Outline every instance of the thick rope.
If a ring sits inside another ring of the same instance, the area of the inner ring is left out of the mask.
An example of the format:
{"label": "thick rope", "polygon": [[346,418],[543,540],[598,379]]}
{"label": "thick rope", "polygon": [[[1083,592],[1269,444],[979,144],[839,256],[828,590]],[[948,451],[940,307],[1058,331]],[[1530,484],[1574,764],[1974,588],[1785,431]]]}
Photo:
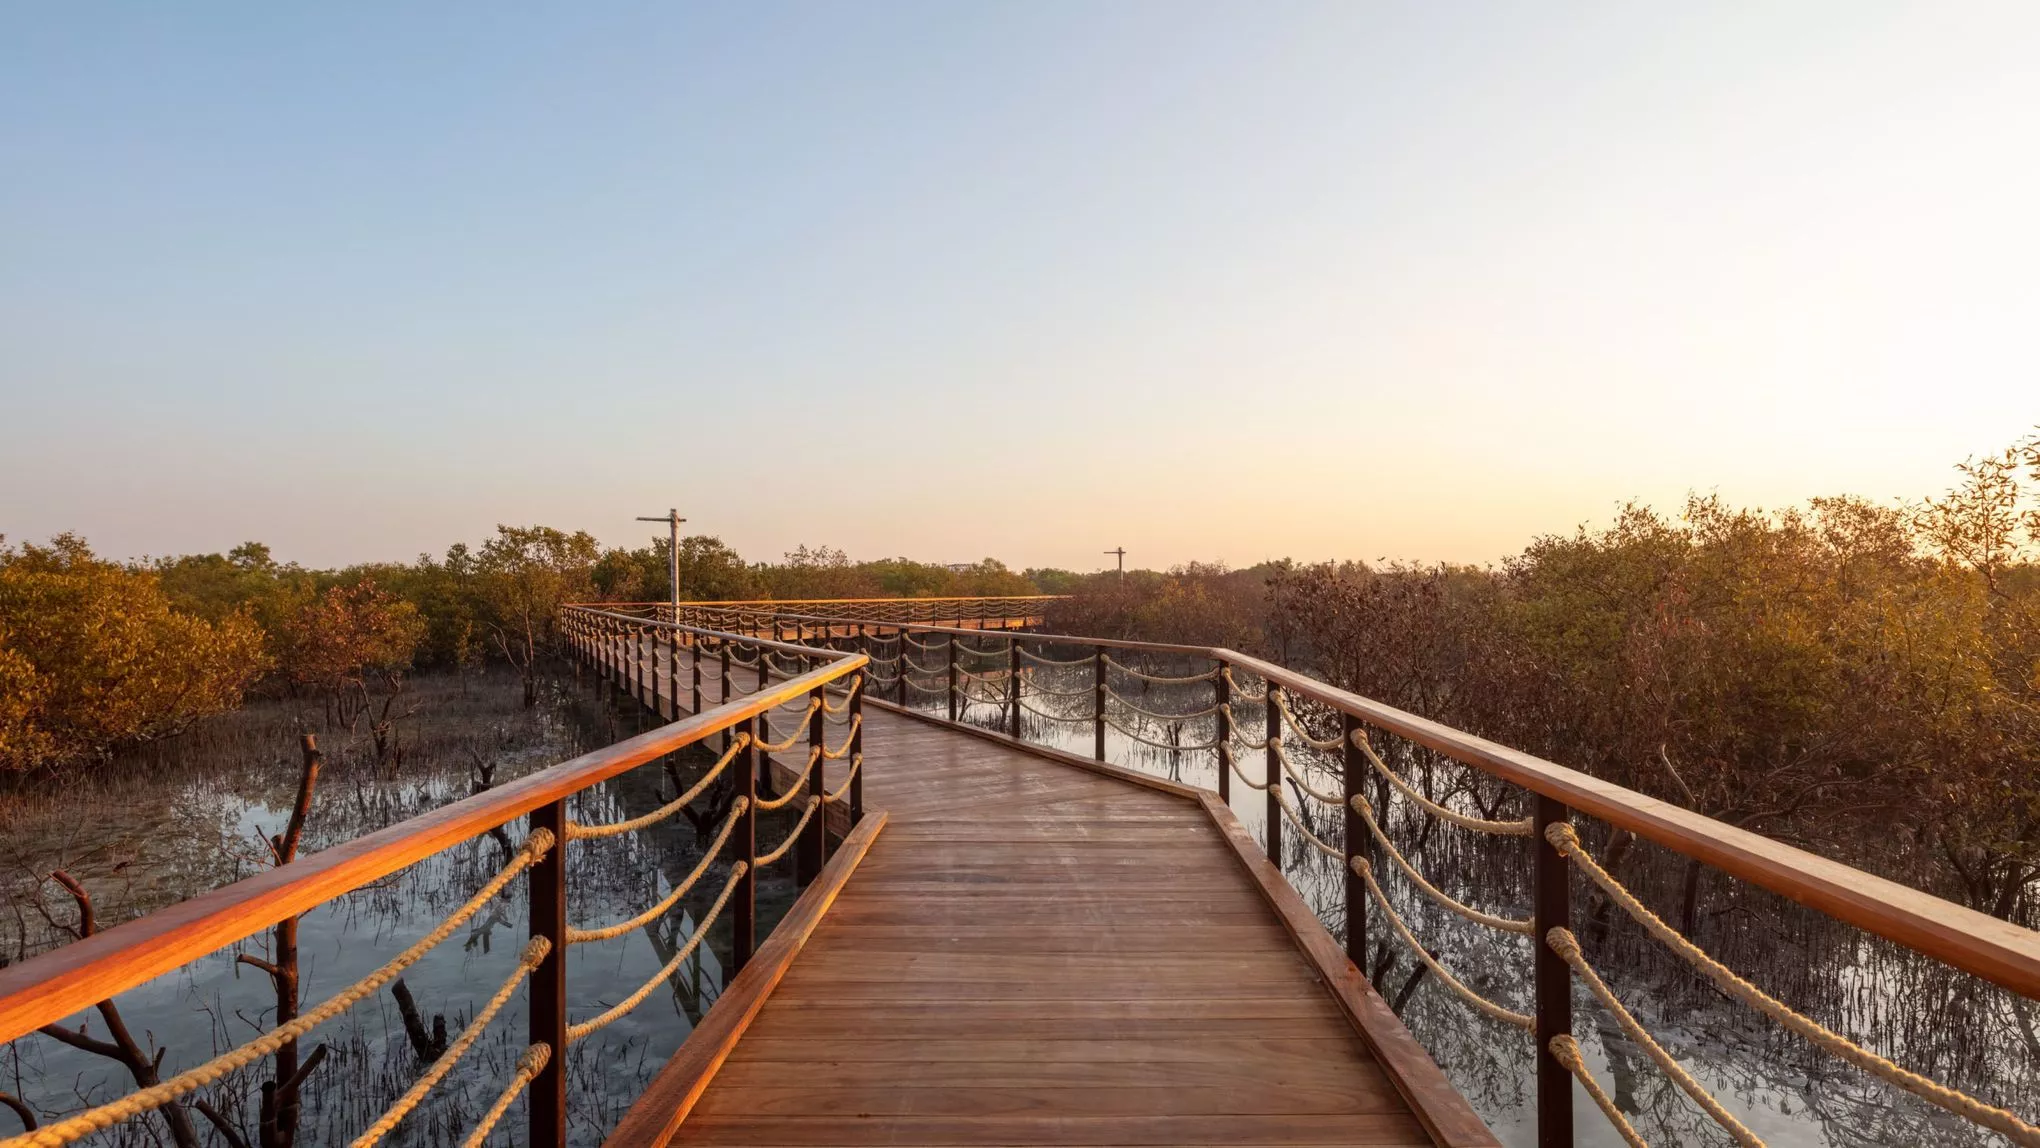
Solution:
{"label": "thick rope", "polygon": [[953,639],[947,639],[942,642],[932,642],[924,643],[907,636],[906,631],[900,631],[899,638],[907,645],[923,651],[930,651],[942,649],[946,649]]}
{"label": "thick rope", "polygon": [[0,1148],[56,1148],[166,1104],[264,1058],[379,990],[443,941],[497,895],[513,879],[554,846],[554,835],[543,828],[534,830],[512,860],[474,896],[431,931],[376,970],[309,1011],[238,1048],[155,1085],[57,1123],[1,1142]]}
{"label": "thick rope", "polygon": [[861,769],[862,757],[861,753],[853,756],[850,767],[846,773],[842,784],[833,792],[825,791],[823,797],[824,804],[833,804],[843,800],[850,790],[853,782]]}
{"label": "thick rope", "polygon": [[1180,720],[1190,720],[1204,717],[1219,712],[1220,706],[1216,704],[1190,713],[1172,713],[1149,710],[1123,696],[1107,686],[1104,692],[1108,697],[1131,711],[1153,719],[1173,721]]}
{"label": "thick rope", "polygon": [[1442,966],[1419,942],[1380,888],[1369,864],[1361,857],[1353,859],[1353,868],[1362,878],[1374,900],[1383,910],[1388,922],[1407,947],[1453,992],[1479,1011],[1491,1018],[1534,1033],[1535,1021],[1531,1016],[1510,1010],[1483,997],[1466,986]]}
{"label": "thick rope", "polygon": [[689,790],[654,811],[626,821],[604,824],[583,824],[570,821],[565,828],[568,841],[617,836],[656,824],[669,818],[700,796],[749,742],[749,734],[738,733],[730,746],[704,776]]}
{"label": "thick rope", "polygon": [[910,658],[905,658],[904,663],[909,671],[925,674],[941,674],[946,675],[948,668],[947,664],[939,664],[932,667],[924,666]]}
{"label": "thick rope", "polygon": [[1273,746],[1280,764],[1291,785],[1318,801],[1335,806],[1344,806],[1346,799],[1343,793],[1333,793],[1315,788],[1304,776],[1304,771],[1288,754],[1285,743],[1277,738]]}
{"label": "thick rope", "polygon": [[517,1096],[537,1077],[550,1060],[551,1047],[543,1041],[529,1046],[521,1056],[511,1079],[462,1144],[462,1148],[481,1148],[493,1128],[501,1119]]}
{"label": "thick rope", "polygon": [[1221,671],[1221,675],[1229,687],[1233,697],[1239,700],[1248,701],[1265,701],[1267,694],[1265,678],[1263,689],[1258,693],[1247,690],[1239,684],[1233,675],[1230,666],[1224,666]]}
{"label": "thick rope", "polygon": [[1118,661],[1107,655],[1102,659],[1106,665],[1136,679],[1152,683],[1165,684],[1184,684],[1215,680],[1221,671],[1217,668],[1198,674],[1186,676],[1172,676],[1148,674]]}
{"label": "thick rope", "polygon": [[1049,688],[1040,684],[1038,679],[1028,679],[1026,692],[1042,696],[1065,697],[1090,697],[1094,692],[1094,686],[1084,686],[1066,690]]}
{"label": "thick rope", "polygon": [[808,759],[799,776],[786,787],[786,792],[775,799],[758,798],[756,802],[757,808],[762,811],[776,810],[788,804],[799,795],[811,776],[816,762],[821,759],[822,754],[819,747],[812,747]]}
{"label": "thick rope", "polygon": [[822,804],[821,797],[810,797],[802,816],[779,846],[768,854],[758,856],[755,860],[756,866],[760,868],[779,860],[791,849],[800,836],[808,821]]}
{"label": "thick rope", "polygon": [[1269,791],[1275,795],[1282,814],[1304,839],[1321,853],[1327,856],[1342,860],[1347,860],[1346,851],[1342,848],[1334,846],[1319,838],[1303,820],[1299,811],[1293,808],[1288,798],[1284,795],[1278,779],[1277,784]]}
{"label": "thick rope", "polygon": [[1020,700],[1021,707],[1029,712],[1046,719],[1056,721],[1078,723],[1087,723],[1095,720],[1095,715],[1089,713],[1075,716],[1052,713],[1041,709],[1029,703],[1024,694]]}
{"label": "thick rope", "polygon": [[520,955],[516,970],[473,1017],[465,1030],[433,1063],[424,1074],[394,1104],[388,1111],[352,1142],[352,1148],[370,1148],[395,1129],[404,1118],[426,1099],[431,1090],[443,1079],[481,1036],[492,1019],[515,994],[525,980],[551,950],[551,944],[544,936],[530,938]]}
{"label": "thick rope", "polygon": [[1229,703],[1219,707],[1226,726],[1226,739],[1228,743],[1237,743],[1246,749],[1267,749],[1271,744],[1280,746],[1279,731],[1256,742],[1249,742],[1240,736],[1237,720]]}
{"label": "thick rope", "polygon": [[1529,936],[1534,934],[1533,920],[1502,917],[1483,912],[1456,900],[1435,887],[1400,852],[1376,820],[1371,805],[1362,797],[1355,796],[1352,805],[1388,856],[1414,885],[1440,905],[1468,920],[1495,930]]}
{"label": "thick rope", "polygon": [[841,700],[839,704],[832,706],[828,703],[826,690],[823,706],[825,712],[832,715],[842,713],[849,708],[852,700],[860,691],[862,687],[862,676],[853,679],[848,689],[840,694]]}
{"label": "thick rope", "polygon": [[739,860],[734,866],[724,889],[699,923],[687,942],[663,967],[630,996],[591,1020],[568,1026],[567,1043],[576,1042],[616,1021],[642,1003],[659,984],[663,982],[697,949],[748,870],[748,866]]}
{"label": "thick rope", "polygon": [[759,750],[763,752],[782,752],[793,748],[809,732],[802,727],[808,718],[812,716],[819,706],[818,702],[810,700],[808,707],[800,716],[789,719],[796,723],[795,731],[782,742],[768,742],[760,740],[756,743]]}
{"label": "thick rope", "polygon": [[1534,821],[1527,817],[1518,821],[1490,821],[1459,813],[1425,796],[1409,782],[1391,768],[1377,755],[1368,741],[1357,730],[1354,742],[1371,764],[1390,784],[1407,798],[1441,819],[1464,828],[1486,833],[1511,836],[1535,836]]}
{"label": "thick rope", "polygon": [[1130,730],[1108,716],[1105,723],[1130,739],[1153,747],[1171,750],[1198,751],[1218,748],[1222,742],[1216,741],[1193,744],[1172,744],[1145,737]]}
{"label": "thick rope", "polygon": [[1022,647],[1019,651],[1020,656],[1042,665],[1065,667],[1071,667],[1090,664],[1094,659],[1088,656],[1072,660],[1062,660],[1049,658],[1033,653]]}
{"label": "thick rope", "polygon": [[1555,1059],[1570,1072],[1602,1111],[1629,1148],[1651,1148],[1620,1111],[1587,1067],[1576,1040],[1569,1034],[1562,1033],[1553,1036],[1547,1044]]}
{"label": "thick rope", "polygon": [[1586,959],[1574,934],[1568,928],[1556,927],[1546,932],[1546,942],[1576,973],[1634,1043],[1641,1047],[1662,1072],[1690,1097],[1743,1148],[1765,1148],[1764,1142],[1727,1110],[1649,1034],[1615,995]]}
{"label": "thick rope", "polygon": [[663,899],[647,911],[626,921],[599,929],[585,930],[571,927],[567,930],[566,943],[570,945],[613,939],[659,919],[687,894],[716,859],[732,832],[740,816],[748,806],[748,798],[738,796],[715,840],[706,850],[694,870]]}
{"label": "thick rope", "polygon": [[1242,783],[1255,790],[1267,790],[1271,784],[1280,785],[1280,778],[1266,778],[1257,780],[1248,776],[1238,760],[1232,754],[1228,753],[1223,755],[1226,759],[1228,765]]}
{"label": "thick rope", "polygon": [[1281,715],[1300,739],[1314,749],[1326,752],[1343,749],[1346,742],[1343,736],[1326,739],[1318,739],[1313,737],[1290,707],[1286,692],[1278,689],[1273,694],[1276,706]]}
{"label": "thick rope", "polygon": [[1706,954],[1663,921],[1591,857],[1570,825],[1554,823],[1545,834],[1551,845],[1574,862],[1654,938],[1708,976],[1723,991],[1763,1013],[1811,1043],[1869,1073],[1957,1115],[2002,1134],[2024,1148],[2040,1148],[2040,1128],[2004,1109],[1995,1107],[1904,1068],[1864,1048],[1783,1004]]}
{"label": "thick rope", "polygon": [[844,740],[838,748],[832,751],[824,748],[821,755],[827,760],[841,760],[848,754],[861,726],[862,713],[852,715]]}

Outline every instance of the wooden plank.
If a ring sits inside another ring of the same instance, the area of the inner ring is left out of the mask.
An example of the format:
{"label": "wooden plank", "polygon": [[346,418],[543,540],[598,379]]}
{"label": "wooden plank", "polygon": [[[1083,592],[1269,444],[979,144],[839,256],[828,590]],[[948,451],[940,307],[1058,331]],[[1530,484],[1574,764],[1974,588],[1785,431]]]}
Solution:
{"label": "wooden plank", "polygon": [[1428,1143],[1420,1125],[1407,1114],[1244,1116],[1107,1116],[1103,1117],[959,1116],[859,1116],[846,1114],[800,1117],[730,1115],[704,1118],[688,1125],[690,1142],[757,1146],[898,1145],[1288,1145],[1422,1145]]}
{"label": "wooden plank", "polygon": [[1217,1074],[1198,1088],[1173,1080],[1164,1084],[1099,1083],[1097,1065],[1083,1065],[1065,1073],[1041,1072],[1051,1079],[1032,1084],[1010,1083],[1002,1070],[995,1085],[979,1081],[938,1086],[916,1076],[901,1084],[875,1086],[863,1081],[843,1083],[822,1067],[806,1074],[814,1082],[796,1086],[747,1084],[711,1091],[694,1110],[695,1119],[724,1115],[803,1116],[818,1113],[854,1113],[860,1117],[912,1116],[991,1117],[1024,1116],[1075,1117],[1136,1116],[1164,1110],[1176,1116],[1399,1113],[1405,1111],[1401,1098],[1385,1080],[1353,1074],[1323,1084],[1303,1086],[1287,1082],[1279,1092],[1262,1084]]}
{"label": "wooden plank", "polygon": [[1213,796],[1206,796],[1201,803],[1231,844],[1234,853],[1320,975],[1324,985],[1344,1011],[1436,1144],[1448,1148],[1498,1148],[1499,1142],[1405,1026],[1369,984],[1233,814]]}
{"label": "wooden plank", "polygon": [[883,828],[888,814],[869,809],[812,885],[802,894],[743,970],[733,977],[706,1016],[620,1120],[604,1144],[625,1148],[651,1148],[667,1144],[815,929]]}

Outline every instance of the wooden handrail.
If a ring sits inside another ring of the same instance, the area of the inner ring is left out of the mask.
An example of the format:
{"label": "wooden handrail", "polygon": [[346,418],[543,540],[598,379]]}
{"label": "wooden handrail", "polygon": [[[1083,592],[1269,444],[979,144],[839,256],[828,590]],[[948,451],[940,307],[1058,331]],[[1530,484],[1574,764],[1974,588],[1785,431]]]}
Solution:
{"label": "wooden handrail", "polygon": [[747,645],[776,646],[828,660],[828,664],[695,715],[523,777],[384,829],[274,868],[0,970],[0,1043],[11,1041],[241,939],[586,788],[752,718],[867,665],[865,656],[744,638]]}
{"label": "wooden handrail", "polygon": [[[1374,726],[1742,879],[2030,998],[2040,999],[2040,933],[1626,788],[1353,693],[1229,648],[1027,633],[1007,640],[1202,657],[1238,668]],[[911,632],[982,638],[982,631],[908,622],[883,622],[882,626]],[[783,619],[816,622],[843,621],[825,616],[778,614]]]}

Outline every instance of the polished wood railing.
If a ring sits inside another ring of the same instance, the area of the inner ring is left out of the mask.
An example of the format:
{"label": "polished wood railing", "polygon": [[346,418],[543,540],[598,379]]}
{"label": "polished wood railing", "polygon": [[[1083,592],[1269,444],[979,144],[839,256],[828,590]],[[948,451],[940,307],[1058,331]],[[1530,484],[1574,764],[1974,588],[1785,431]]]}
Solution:
{"label": "polished wood railing", "polygon": [[[1676,1082],[1741,1143],[1762,1143],[1718,1106],[1630,1017],[1579,953],[1571,891],[1577,877],[1588,878],[1659,940],[1723,989],[1852,1065],[2022,1145],[2040,1144],[2040,1129],[2007,1111],[1940,1086],[1828,1031],[1737,977],[1659,921],[1586,851],[1575,828],[1576,816],[1642,839],[2031,999],[2040,998],[2040,933],[1341,689],[1258,658],[1224,648],[1015,633],[796,612],[762,605],[720,614],[724,624],[759,636],[857,652],[870,659],[870,700],[990,735],[1046,746],[1088,726],[1093,760],[1107,761],[1110,741],[1170,755],[1216,754],[1218,797],[1230,803],[1233,779],[1266,792],[1265,849],[1281,867],[1285,828],[1336,861],[1343,874],[1346,954],[1364,975],[1368,967],[1368,905],[1374,900],[1394,935],[1416,943],[1375,879],[1377,866],[1391,865],[1463,917],[1532,939],[1528,1013],[1478,998],[1417,943],[1415,957],[1487,1014],[1524,1028],[1535,1038],[1537,1142],[1545,1147],[1573,1144],[1573,1088],[1577,1080],[1627,1138],[1635,1135],[1583,1063],[1572,1037],[1576,973]],[[1382,831],[1392,792],[1420,818],[1527,840],[1532,892],[1529,917],[1515,920],[1471,909],[1430,886]],[[1490,809],[1454,807],[1454,797],[1397,773],[1388,759],[1425,752],[1526,791],[1521,820],[1498,820]],[[1150,694],[1129,700],[1118,687],[1185,694],[1210,689],[1185,712],[1156,712]],[[1336,810],[1330,819],[1311,813],[1304,798]],[[1243,747],[1258,760],[1258,777],[1247,770]],[[1256,725],[1261,739],[1248,741],[1241,731]]]}
{"label": "polished wood railing", "polygon": [[[393,979],[517,877],[529,882],[529,941],[519,970],[470,1026],[474,1032],[523,985],[528,1002],[529,1045],[498,1105],[468,1140],[476,1142],[522,1088],[529,1087],[529,1144],[562,1146],[566,1135],[565,1048],[628,1010],[622,1005],[580,1025],[569,1025],[564,956],[569,944],[606,939],[652,916],[604,931],[569,929],[566,847],[572,840],[631,832],[678,812],[727,766],[738,787],[722,835],[694,875],[698,879],[720,852],[731,873],[715,911],[727,904],[733,920],[733,964],[739,969],[755,951],[757,869],[792,852],[801,884],[820,870],[827,848],[823,805],[846,803],[851,824],[862,815],[862,789],[853,783],[834,795],[823,789],[819,764],[803,792],[783,793],[776,805],[799,799],[806,812],[786,844],[762,852],[756,839],[760,768],[773,743],[769,723],[774,714],[794,724],[792,739],[823,755],[855,759],[866,659],[859,655],[599,611],[570,611],[561,626],[569,639],[591,653],[601,626],[624,624],[655,631],[666,648],[691,647],[786,669],[742,697],[729,697],[654,729],[318,853],[314,853],[0,970],[0,1043],[18,1040],[159,976],[462,843],[528,818],[525,844],[471,903],[382,969],[258,1040],[122,1098],[0,1143],[0,1148],[59,1145],[180,1101],[221,1076],[276,1053]],[[577,825],[568,818],[568,799],[586,789],[720,735],[723,759],[687,795],[648,816],[618,825]],[[469,1046],[458,1041],[360,1144],[392,1129]],[[850,714],[851,740],[831,751],[826,743],[830,714]],[[702,943],[714,913],[703,918],[687,951]],[[806,708],[794,719],[780,711],[804,700]]]}

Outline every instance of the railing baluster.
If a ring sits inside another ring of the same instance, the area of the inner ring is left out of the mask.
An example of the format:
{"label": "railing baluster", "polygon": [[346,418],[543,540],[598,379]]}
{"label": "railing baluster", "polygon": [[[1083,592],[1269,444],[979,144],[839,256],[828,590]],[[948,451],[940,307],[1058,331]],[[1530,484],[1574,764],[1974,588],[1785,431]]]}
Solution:
{"label": "railing baluster", "polygon": [[562,799],[532,811],[529,822],[531,831],[547,830],[555,837],[553,847],[529,869],[529,935],[547,937],[552,947],[531,975],[529,982],[528,1043],[546,1043],[552,1051],[545,1067],[531,1083],[528,1098],[528,1144],[536,1148],[561,1148],[566,1138],[566,928],[566,801]]}
{"label": "railing baluster", "polygon": [[747,871],[739,880],[732,899],[733,926],[732,949],[732,973],[741,971],[753,954],[755,945],[756,843],[756,810],[757,742],[761,732],[758,718],[743,723],[750,740],[733,761],[739,798],[746,803],[734,829],[735,854],[745,859]]}
{"label": "railing baluster", "polygon": [[1018,637],[1008,637],[1008,693],[1009,727],[1010,736],[1018,742],[1021,738],[1019,641]]}
{"label": "railing baluster", "polygon": [[894,631],[899,661],[896,667],[897,675],[895,684],[897,704],[904,707],[908,704],[908,696],[909,646],[906,629],[902,626]]}
{"label": "railing baluster", "polygon": [[[731,673],[730,640],[726,634],[718,639],[718,645],[720,664],[719,674],[720,690],[720,703],[727,704],[732,696]],[[722,749],[726,752],[733,740],[733,735],[726,726],[724,733]]]}
{"label": "railing baluster", "polygon": [[845,759],[855,771],[850,780],[850,823],[853,827],[863,819],[863,773],[859,765],[862,749],[862,704],[864,691],[870,680],[868,667],[853,677],[849,713],[852,728],[850,752]]}
{"label": "railing baluster", "polygon": [[[802,838],[796,847],[796,882],[803,889],[818,877],[825,862],[826,850],[826,808],[817,808],[802,831]],[[809,719],[809,743],[812,760],[806,782],[806,798],[811,799],[826,793],[825,778],[825,759],[820,755],[826,744],[826,716],[824,687],[816,686],[810,693],[810,703],[815,708]]]}
{"label": "railing baluster", "polygon": [[1230,782],[1232,755],[1231,723],[1230,716],[1231,692],[1227,672],[1230,666],[1222,660],[1218,662],[1219,672],[1214,680],[1217,725],[1214,740],[1219,743],[1217,752],[1218,770],[1216,789],[1220,803],[1230,809]]}
{"label": "railing baluster", "polygon": [[1282,783],[1280,737],[1282,731],[1278,686],[1271,682],[1267,686],[1267,696],[1265,706],[1265,734],[1267,741],[1265,756],[1266,804],[1265,814],[1266,822],[1265,834],[1267,854],[1279,871],[1282,863],[1281,850],[1281,816],[1279,787]]}
{"label": "railing baluster", "polygon": [[1092,659],[1094,674],[1094,759],[1102,763],[1106,760],[1106,658],[1105,647],[1095,645]]}
{"label": "railing baluster", "polygon": [[1573,1143],[1573,1076],[1551,1051],[1550,1042],[1555,1035],[1572,1034],[1571,969],[1545,939],[1552,929],[1570,926],[1570,873],[1567,859],[1544,837],[1548,826],[1569,821],[1568,807],[1554,799],[1538,795],[1535,799],[1533,851],[1534,909],[1534,976],[1538,1147],[1543,1148],[1569,1148]]}
{"label": "railing baluster", "polygon": [[957,646],[956,635],[950,633],[946,638],[945,648],[947,660],[947,672],[948,686],[947,690],[948,720],[952,722],[957,721],[959,713]]}
{"label": "railing baluster", "polygon": [[702,711],[702,663],[703,651],[699,636],[690,634],[688,643],[691,654],[691,713],[698,714]]}
{"label": "railing baluster", "polygon": [[[664,632],[667,640],[667,691],[670,695],[671,709],[667,713],[668,720],[678,720],[680,715],[679,670],[679,630],[669,629]],[[673,612],[677,615],[677,607]]]}
{"label": "railing baluster", "polygon": [[1354,805],[1355,799],[1362,796],[1367,764],[1355,740],[1361,724],[1352,714],[1341,711],[1344,818],[1344,849],[1349,858],[1343,873],[1346,899],[1346,952],[1364,978],[1367,973],[1367,893],[1364,882],[1353,868],[1351,859],[1359,855],[1371,858],[1372,852],[1365,825]]}

